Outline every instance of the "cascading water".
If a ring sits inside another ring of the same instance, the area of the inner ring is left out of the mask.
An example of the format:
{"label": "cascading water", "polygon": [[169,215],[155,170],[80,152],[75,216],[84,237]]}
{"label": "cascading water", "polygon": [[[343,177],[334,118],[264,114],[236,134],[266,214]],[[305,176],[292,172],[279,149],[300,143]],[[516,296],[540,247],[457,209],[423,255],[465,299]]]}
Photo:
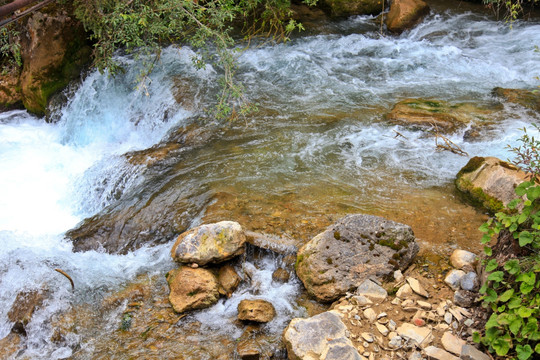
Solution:
{"label": "cascading water", "polygon": [[[534,44],[540,44],[540,25],[535,22],[516,22],[511,30],[507,25],[476,14],[447,12],[431,15],[416,28],[400,36],[380,36],[374,18],[360,17],[329,25],[318,34],[298,37],[286,44],[249,49],[239,57],[239,77],[246,85],[249,99],[259,104],[260,112],[248,118],[246,123],[198,125],[219,127],[205,146],[188,151],[181,161],[170,163],[171,185],[184,188],[177,200],[202,198],[197,208],[182,215],[189,224],[232,217],[261,231],[290,233],[299,237],[298,245],[337,217],[352,212],[366,212],[421,224],[427,212],[441,230],[417,225],[416,232],[434,248],[440,242],[459,243],[482,221],[483,216],[455,199],[450,189],[453,178],[468,158],[435,150],[433,139],[422,132],[384,123],[383,116],[397,101],[411,97],[425,97],[455,102],[494,103],[490,93],[493,87],[535,88],[540,67]],[[50,125],[19,110],[0,114],[0,301],[0,339],[7,335],[13,325],[7,314],[19,291],[48,288],[47,299],[26,327],[27,337],[21,350],[13,358],[54,359],[69,357],[107,358],[100,345],[118,328],[118,317],[112,318],[97,331],[71,333],[60,343],[52,341],[51,317],[79,304],[96,305],[104,295],[142,274],[161,276],[174,266],[168,255],[170,244],[144,247],[120,256],[99,251],[73,252],[71,243],[62,235],[86,217],[108,211],[109,207],[143,192],[149,181],[145,164],[133,165],[123,156],[126,152],[148,148],[162,140],[173,129],[193,123],[214,98],[217,73],[211,66],[198,71],[191,66],[190,49],[166,48],[161,62],[143,85],[136,89],[137,64],[128,58],[123,59],[129,72],[114,79],[96,72],[89,74],[57,115],[58,121]],[[294,298],[301,288],[297,280],[282,286],[273,285],[270,272],[282,263],[282,258],[247,259],[258,285],[246,284],[230,299],[223,299],[214,307],[188,317],[188,321],[201,323],[183,339],[185,346],[197,348],[185,358],[202,359],[220,351],[193,345],[210,338],[209,333],[236,339],[242,328],[232,322],[238,301],[255,295],[275,301],[280,317],[268,326],[267,332],[278,335],[289,318],[305,314]],[[448,137],[470,155],[509,157],[503,145],[515,143],[522,127],[538,120],[538,114],[508,104],[493,114],[492,124],[477,142],[463,141],[463,129]],[[71,292],[68,280],[53,269],[64,269],[75,281],[75,292]],[[456,226],[460,229],[454,239],[447,229]],[[463,225],[463,218],[471,219],[471,225]],[[183,331],[181,320],[176,331]],[[396,138],[394,130],[405,136]]]}

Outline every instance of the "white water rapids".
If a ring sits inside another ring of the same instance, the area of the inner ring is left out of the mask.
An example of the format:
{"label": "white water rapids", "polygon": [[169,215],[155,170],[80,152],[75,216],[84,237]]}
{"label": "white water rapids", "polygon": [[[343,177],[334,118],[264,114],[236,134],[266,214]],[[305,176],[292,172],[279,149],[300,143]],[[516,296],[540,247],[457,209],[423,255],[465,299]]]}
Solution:
{"label": "white water rapids", "polygon": [[[490,95],[493,87],[534,88],[540,75],[540,56],[533,47],[540,44],[540,25],[536,22],[516,22],[511,30],[508,25],[476,14],[450,12],[431,15],[413,30],[400,36],[380,36],[374,18],[359,17],[328,26],[322,33],[298,37],[285,44],[248,49],[239,57],[239,78],[246,84],[248,98],[259,104],[261,112],[249,118],[247,128],[243,123],[219,125],[232,137],[224,140],[227,146],[202,151],[200,159],[190,159],[192,166],[199,161],[208,163],[205,171],[194,173],[194,181],[235,183],[247,191],[275,193],[287,187],[317,182],[332,189],[343,187],[358,189],[356,206],[371,204],[371,196],[392,196],[393,188],[389,178],[423,189],[448,185],[467,159],[451,153],[435,151],[432,140],[420,132],[384,123],[381,116],[403,98],[420,97],[485,104],[495,101]],[[147,148],[160,141],[170,129],[193,121],[192,115],[203,112],[215,97],[217,72],[210,66],[199,72],[192,67],[189,49],[168,48],[146,85],[135,90],[137,66],[131,59],[124,59],[130,71],[114,79],[95,72],[88,75],[57,115],[58,122],[49,124],[22,111],[0,113],[0,339],[8,334],[13,324],[8,319],[8,312],[19,291],[47,287],[51,293],[27,326],[28,337],[23,351],[15,358],[56,359],[71,356],[73,343],[85,340],[74,336],[65,347],[51,342],[50,316],[68,308],[72,302],[91,301],[96,296],[127,282],[142,273],[162,274],[173,267],[169,254],[170,244],[143,248],[125,255],[113,255],[94,251],[75,253],[63,234],[84,219],[97,213],[142,182],[142,169],[128,164],[121,154]],[[452,135],[450,139],[471,155],[509,157],[505,144],[515,144],[523,128],[538,120],[538,115],[520,107],[506,104],[496,115],[496,124],[477,142],[463,141],[463,131]],[[276,321],[282,327],[288,317],[302,314],[293,302],[300,285],[295,282],[283,287],[270,286],[270,275],[276,264],[271,261],[258,270],[264,298],[273,299],[286,314]],[[233,317],[235,306],[222,302],[196,316],[213,331],[220,331],[216,318]],[[177,102],[178,78],[190,86],[191,97],[188,102]],[[55,268],[65,270],[75,281],[75,293],[71,292],[69,283]],[[372,193],[368,186],[378,177],[386,183]],[[408,141],[393,137],[393,129],[405,135]],[[242,293],[231,300],[234,305],[247,293]]]}

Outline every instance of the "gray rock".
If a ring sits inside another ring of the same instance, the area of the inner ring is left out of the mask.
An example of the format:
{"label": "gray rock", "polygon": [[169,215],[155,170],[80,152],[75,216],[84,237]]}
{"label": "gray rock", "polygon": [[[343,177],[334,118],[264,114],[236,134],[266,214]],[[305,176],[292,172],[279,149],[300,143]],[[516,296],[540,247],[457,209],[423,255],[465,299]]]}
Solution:
{"label": "gray rock", "polygon": [[397,336],[393,336],[389,342],[389,344],[388,344],[390,348],[397,348],[401,346],[402,344],[402,340],[403,340],[398,334]]}
{"label": "gray rock", "polygon": [[464,345],[462,348],[460,359],[465,360],[491,360],[491,357],[483,353],[471,345]]}
{"label": "gray rock", "polygon": [[410,297],[413,293],[412,289],[408,283],[406,283],[400,287],[396,293],[396,296],[401,299],[406,299]]}
{"label": "gray rock", "polygon": [[412,231],[409,226],[371,215],[349,215],[340,220],[315,237],[298,251],[296,273],[310,294],[316,297],[319,301],[328,302],[336,299],[359,286],[366,279],[386,276],[391,274],[398,269],[403,269],[411,263],[419,249]]}
{"label": "gray rock", "polygon": [[458,358],[446,351],[442,349],[433,346],[429,346],[424,349],[424,350],[426,354],[429,358],[437,360],[459,360],[459,358]]}
{"label": "gray rock", "polygon": [[404,323],[396,329],[397,333],[403,338],[407,338],[412,340],[416,342],[420,347],[424,347],[430,344],[433,340],[433,336],[431,330],[425,327],[419,327],[408,323]]}
{"label": "gray rock", "polygon": [[402,272],[400,270],[396,270],[394,273],[394,277],[395,281],[399,283],[400,282],[404,279]]}
{"label": "gray rock", "polygon": [[374,282],[368,279],[367,279],[356,289],[356,294],[370,298],[375,301],[380,300],[385,300],[388,295],[386,290]]}
{"label": "gray rock", "polygon": [[410,277],[407,278],[407,283],[409,284],[411,288],[415,293],[424,297],[428,299],[429,295],[426,290],[425,290],[417,279]]}
{"label": "gray rock", "polygon": [[472,291],[474,291],[478,289],[478,276],[474,271],[473,273],[472,271],[467,273],[462,277],[460,281],[460,285],[463,290]]}
{"label": "gray rock", "polygon": [[195,263],[202,266],[211,263],[219,263],[241,254],[245,251],[245,246],[246,238],[241,225],[236,222],[228,221],[223,221],[213,224],[201,225],[180,235],[177,239],[171,250],[171,255],[174,260],[183,263]]}
{"label": "gray rock", "polygon": [[461,270],[455,270],[455,269],[450,271],[447,275],[444,280],[444,282],[454,290],[458,290],[460,287],[461,277],[465,276],[465,272]]}
{"label": "gray rock", "polygon": [[291,321],[284,332],[283,337],[290,359],[304,359],[323,358],[324,353],[327,359],[360,359],[360,355],[346,335],[347,328],[337,313],[333,311],[328,311],[307,319],[296,318]]}
{"label": "gray rock", "polygon": [[375,322],[377,315],[373,309],[369,308],[368,308],[363,311],[363,313],[364,317],[371,323]]}
{"label": "gray rock", "polygon": [[452,254],[450,258],[450,262],[453,267],[460,270],[465,267],[469,267],[473,268],[476,262],[477,255],[471,252],[464,250],[456,249]]}
{"label": "gray rock", "polygon": [[477,294],[474,292],[463,290],[456,290],[454,294],[454,303],[459,306],[466,307],[471,307],[474,305],[476,298]]}

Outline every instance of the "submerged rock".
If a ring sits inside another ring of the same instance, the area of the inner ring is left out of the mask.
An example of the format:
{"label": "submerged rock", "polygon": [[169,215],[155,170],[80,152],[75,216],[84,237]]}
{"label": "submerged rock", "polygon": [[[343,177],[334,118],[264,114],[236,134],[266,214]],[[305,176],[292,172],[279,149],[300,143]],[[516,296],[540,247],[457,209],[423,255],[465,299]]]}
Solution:
{"label": "submerged rock", "polygon": [[333,360],[344,359],[361,359],[360,355],[352,343],[347,337],[347,328],[338,314],[333,311],[328,311],[307,319],[296,318],[291,321],[284,332],[284,339],[288,354],[288,358],[296,360],[321,359]]}
{"label": "submerged rock", "polygon": [[493,213],[499,211],[512,200],[518,196],[515,193],[515,188],[522,182],[527,180],[527,175],[522,171],[509,163],[494,157],[473,157],[469,161],[457,174],[455,183],[458,190],[465,194],[473,203],[481,206]]}
{"label": "submerged rock", "polygon": [[393,108],[385,117],[390,122],[401,125],[417,127],[424,129],[434,129],[442,133],[449,133],[463,127],[471,123],[481,123],[487,120],[486,116],[490,114],[490,110],[481,109],[471,104],[451,104],[443,101],[420,99],[407,99],[399,102]]}
{"label": "submerged rock", "polygon": [[239,303],[238,308],[238,320],[249,321],[264,323],[271,321],[276,315],[275,309],[272,304],[267,301],[258,299],[260,300],[243,300]]}
{"label": "submerged rock", "polygon": [[374,15],[379,13],[383,11],[382,4],[382,0],[322,0],[320,6],[332,16],[341,17],[355,15]]}
{"label": "submerged rock", "polygon": [[206,308],[216,303],[219,298],[219,287],[218,282],[214,274],[207,269],[197,268],[181,267],[177,269],[169,271],[166,275],[170,290],[169,299],[174,310],[179,313],[185,312],[190,310]]}
{"label": "submerged rock", "polygon": [[240,223],[229,221],[222,221],[217,223],[202,225],[186,232],[180,235],[177,239],[171,250],[171,255],[174,261],[184,263],[195,263],[202,266],[207,264],[223,262],[243,253],[245,250],[246,237]]}
{"label": "submerged rock", "polygon": [[285,283],[289,281],[290,276],[289,272],[285,269],[281,268],[277,268],[273,273],[272,276],[273,281],[275,281],[281,283]]}
{"label": "submerged rock", "polygon": [[34,311],[42,305],[46,297],[46,292],[42,290],[33,290],[29,291],[22,291],[18,294],[7,315],[9,321],[14,323],[11,331],[24,335],[26,335],[25,327],[31,319]]}
{"label": "submerged rock", "polygon": [[21,336],[16,333],[11,332],[5,337],[0,340],[0,360],[4,360],[13,359],[13,355],[19,350],[21,341]]}
{"label": "submerged rock", "polygon": [[504,99],[509,102],[515,103],[533,110],[540,112],[540,92],[537,90],[515,89],[507,89],[498,87],[493,90],[493,94]]}
{"label": "submerged rock", "polygon": [[412,27],[422,20],[422,18],[429,13],[430,9],[428,5],[423,0],[392,0],[389,11],[386,18],[386,24],[389,31],[397,33],[400,33],[407,29]]}
{"label": "submerged rock", "polygon": [[403,269],[409,265],[419,250],[413,232],[409,226],[391,221],[380,217],[368,215],[349,215],[327,228],[327,230],[315,237],[300,249],[297,256],[296,271],[298,276],[304,284],[308,292],[320,301],[326,302],[334,300],[348,292],[354,290],[365,280],[371,277],[381,277],[391,274],[397,269]]}

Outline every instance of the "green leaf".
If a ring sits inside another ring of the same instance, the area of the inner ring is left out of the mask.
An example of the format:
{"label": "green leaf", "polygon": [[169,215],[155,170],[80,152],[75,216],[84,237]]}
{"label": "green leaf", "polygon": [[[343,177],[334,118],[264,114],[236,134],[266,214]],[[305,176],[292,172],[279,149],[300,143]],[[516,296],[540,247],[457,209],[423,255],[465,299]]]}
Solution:
{"label": "green leaf", "polygon": [[481,243],[484,244],[489,243],[491,240],[491,235],[487,234],[484,234],[481,239]]}
{"label": "green leaf", "polygon": [[[492,314],[486,323],[485,327],[486,329],[495,328],[495,329],[498,328],[499,324],[498,323],[497,316],[496,314]],[[486,334],[487,336],[487,333]]]}
{"label": "green leaf", "polygon": [[484,252],[487,256],[491,256],[492,255],[492,251],[491,247],[487,246],[484,246]]}
{"label": "green leaf", "polygon": [[540,187],[538,186],[535,186],[528,188],[526,192],[527,194],[527,198],[531,201],[533,201],[540,197]]}
{"label": "green leaf", "polygon": [[526,337],[533,334],[538,331],[538,322],[536,318],[532,317],[528,319],[527,324],[523,327],[522,334]]}
{"label": "green leaf", "polygon": [[521,213],[519,217],[517,222],[520,224],[524,223],[528,218],[528,214],[524,212],[522,213]]}
{"label": "green leaf", "polygon": [[509,324],[509,328],[511,332],[515,335],[517,335],[518,334],[523,322],[522,323],[522,319],[518,318],[516,318]]}
{"label": "green leaf", "polygon": [[536,281],[536,274],[532,272],[527,272],[529,273],[523,273],[519,275],[516,279],[517,282],[521,282],[534,286],[534,285]]}
{"label": "green leaf", "polygon": [[531,285],[527,283],[523,282],[520,286],[520,291],[524,294],[528,294],[534,289],[534,285]]}
{"label": "green leaf", "polygon": [[517,345],[516,348],[517,356],[519,360],[525,360],[529,359],[532,354],[533,354],[533,350],[530,345],[526,344],[528,345],[523,346],[521,345]]}
{"label": "green leaf", "polygon": [[480,335],[476,330],[473,334],[473,341],[476,343],[480,343],[481,339],[481,336]]}
{"label": "green leaf", "polygon": [[522,299],[520,297],[514,296],[508,303],[508,308],[511,309],[515,309],[521,306]]}
{"label": "green leaf", "polygon": [[518,196],[522,197],[521,196],[525,195],[527,188],[534,184],[533,182],[525,181],[517,186],[515,190],[515,192]]}
{"label": "green leaf", "polygon": [[513,259],[508,261],[507,261],[504,266],[504,268],[509,274],[514,275],[520,271],[520,267],[519,262],[518,260]]}
{"label": "green leaf", "polygon": [[489,231],[490,229],[489,225],[488,223],[484,223],[479,227],[479,231],[484,232],[484,233]]}
{"label": "green leaf", "polygon": [[535,352],[539,354],[540,354],[540,343],[538,343],[535,347]]}
{"label": "green leaf", "polygon": [[529,231],[522,231],[519,235],[519,245],[522,247],[527,245],[533,242],[534,237],[533,236]]}
{"label": "green leaf", "polygon": [[495,302],[497,299],[497,293],[492,288],[488,288],[486,291],[486,294],[484,298],[484,302],[488,303]]}
{"label": "green leaf", "polygon": [[500,282],[502,281],[504,277],[504,273],[501,271],[495,271],[488,276],[487,280],[492,281]]}
{"label": "green leaf", "polygon": [[493,341],[491,345],[495,350],[498,356],[505,356],[508,352],[510,348],[508,341],[500,337]]}
{"label": "green leaf", "polygon": [[534,311],[535,310],[527,308],[523,306],[518,309],[517,314],[523,318],[526,318],[531,316]]}
{"label": "green leaf", "polygon": [[498,263],[496,259],[491,259],[486,265],[486,270],[487,272],[491,272],[497,268],[498,267]]}
{"label": "green leaf", "polygon": [[512,296],[514,293],[514,289],[510,289],[506,291],[499,297],[499,301],[503,302],[507,302]]}

